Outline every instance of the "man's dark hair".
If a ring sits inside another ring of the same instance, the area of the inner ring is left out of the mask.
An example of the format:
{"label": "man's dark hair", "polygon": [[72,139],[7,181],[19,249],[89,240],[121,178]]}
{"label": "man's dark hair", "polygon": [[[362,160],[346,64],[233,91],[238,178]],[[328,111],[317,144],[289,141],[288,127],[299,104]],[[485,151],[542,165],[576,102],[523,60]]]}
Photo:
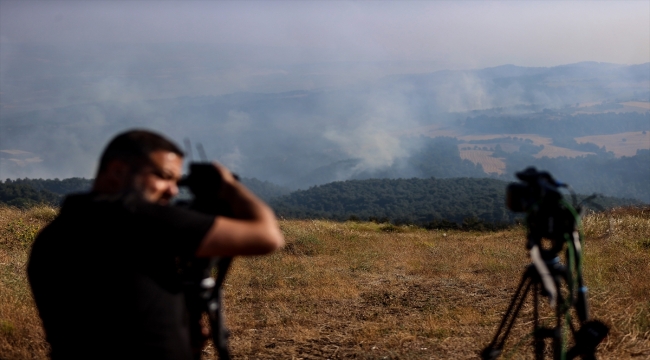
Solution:
{"label": "man's dark hair", "polygon": [[161,135],[147,130],[131,130],[118,135],[110,141],[101,156],[98,173],[104,171],[109,163],[114,160],[121,160],[132,166],[140,166],[146,164],[149,160],[149,156],[152,152],[161,150],[171,152],[183,157],[185,155],[180,148],[172,142]]}

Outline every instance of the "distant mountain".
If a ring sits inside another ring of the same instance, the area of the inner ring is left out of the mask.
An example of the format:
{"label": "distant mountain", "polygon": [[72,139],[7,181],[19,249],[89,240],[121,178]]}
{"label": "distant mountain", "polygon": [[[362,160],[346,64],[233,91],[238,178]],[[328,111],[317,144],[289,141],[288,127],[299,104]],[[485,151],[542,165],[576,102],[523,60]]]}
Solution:
{"label": "distant mountain", "polygon": [[[576,137],[650,131],[650,63],[630,66],[587,62],[547,68],[529,68],[507,65],[487,69],[396,75],[334,88],[261,93],[241,92],[217,96],[193,96],[145,98],[139,89],[152,94],[163,82],[168,88],[176,82],[182,85],[185,73],[174,73],[173,82],[152,75],[164,70],[162,63],[153,64],[153,69],[135,68],[133,77],[123,75],[121,52],[134,49],[118,49],[107,58],[112,65],[106,75],[72,64],[60,64],[61,49],[25,49],[23,55],[32,62],[12,63],[2,89],[12,96],[1,98],[3,110],[0,114],[0,178],[66,178],[92,175],[103,146],[118,132],[132,128],[149,128],[163,133],[180,143],[186,138],[203,144],[208,156],[221,162],[243,177],[270,182],[293,190],[347,179],[509,176],[524,163],[543,167],[543,156],[567,159],[549,160],[558,169],[557,163],[581,165],[580,161],[567,160],[580,156],[594,156],[603,160],[627,135],[618,136],[616,140],[577,146]],[[534,154],[529,147],[516,146],[509,150],[501,144],[484,144],[474,152],[467,150],[471,141],[494,137],[521,137],[521,133],[538,137]],[[602,178],[597,188],[584,189],[619,196],[620,182],[610,182],[611,177],[624,178],[636,171],[624,166],[613,166],[619,173],[592,168],[593,176]],[[40,94],[43,87],[48,89],[52,106],[23,111],[16,97],[22,94]],[[634,156],[634,151],[650,148],[638,133],[635,147],[629,144],[624,156]],[[34,74],[28,71],[37,56],[53,60]],[[96,48],[83,56],[103,55],[106,49]],[[638,193],[646,193],[650,185],[634,186]],[[495,156],[496,145],[511,155]],[[167,48],[156,46],[154,54],[166,54]],[[185,60],[178,58],[174,61],[176,72]],[[531,156],[517,158],[517,151]],[[60,56],[45,56],[54,51]],[[452,149],[465,146],[465,150]]]}

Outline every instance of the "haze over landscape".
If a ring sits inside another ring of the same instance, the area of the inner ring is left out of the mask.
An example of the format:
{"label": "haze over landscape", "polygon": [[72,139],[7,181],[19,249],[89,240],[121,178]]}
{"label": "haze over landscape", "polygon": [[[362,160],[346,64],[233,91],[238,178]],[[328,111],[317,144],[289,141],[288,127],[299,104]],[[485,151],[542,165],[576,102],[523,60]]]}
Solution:
{"label": "haze over landscape", "polygon": [[650,4],[646,1],[602,2],[207,2],[28,2],[0,1],[0,179],[93,177],[100,150],[115,133],[138,126],[163,132],[181,144],[185,138],[203,144],[209,157],[223,162],[244,177],[269,181],[291,191],[348,179],[484,177],[511,180],[515,172],[531,164],[550,171],[583,193],[595,192],[650,202],[649,176],[650,128]]}
{"label": "haze over landscape", "polygon": [[[201,143],[208,157],[225,164],[240,176],[240,181],[271,206],[287,244],[271,256],[236,257],[223,285],[230,349],[234,358],[472,359],[501,348],[490,340],[499,327],[523,272],[537,279],[528,250],[536,235],[567,239],[568,248],[547,264],[553,271],[560,295],[581,294],[588,285],[588,322],[581,321],[578,295],[549,307],[546,291],[535,280],[530,301],[521,296],[507,344],[502,337],[503,358],[558,356],[547,339],[544,351],[537,337],[560,333],[569,355],[595,346],[598,359],[637,359],[650,357],[650,277],[650,268],[650,1],[72,1],[0,1],[0,359],[50,359],[50,349],[25,271],[35,237],[59,214],[65,195],[90,189],[100,153],[111,138],[127,129],[146,128],[165,134],[180,145]],[[529,165],[548,171],[576,193],[562,198],[580,210],[580,248],[570,234],[576,214],[547,193],[532,202],[528,214],[506,208],[506,187]],[[113,274],[130,265],[122,261],[96,262],[92,253],[85,267],[58,261],[76,279],[76,272]],[[602,321],[610,330],[605,341],[597,342],[592,320]],[[202,360],[218,357],[210,342],[201,352]],[[101,357],[103,348],[95,346],[87,358]],[[184,187],[176,200],[192,200]],[[104,325],[90,315],[89,328]],[[554,314],[562,331],[551,329]],[[574,272],[586,280],[574,282]]]}

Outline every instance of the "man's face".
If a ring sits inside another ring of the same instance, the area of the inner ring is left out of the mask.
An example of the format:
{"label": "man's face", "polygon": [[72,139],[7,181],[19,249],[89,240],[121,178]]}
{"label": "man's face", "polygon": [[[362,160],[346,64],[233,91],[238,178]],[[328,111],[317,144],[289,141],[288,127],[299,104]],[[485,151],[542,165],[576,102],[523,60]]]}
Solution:
{"label": "man's face", "polygon": [[145,167],[135,176],[134,183],[135,189],[139,191],[145,200],[162,205],[167,205],[174,196],[178,194],[178,187],[177,183],[180,179],[182,175],[182,164],[183,158],[174,153],[162,150],[155,151],[150,154],[150,164]]}

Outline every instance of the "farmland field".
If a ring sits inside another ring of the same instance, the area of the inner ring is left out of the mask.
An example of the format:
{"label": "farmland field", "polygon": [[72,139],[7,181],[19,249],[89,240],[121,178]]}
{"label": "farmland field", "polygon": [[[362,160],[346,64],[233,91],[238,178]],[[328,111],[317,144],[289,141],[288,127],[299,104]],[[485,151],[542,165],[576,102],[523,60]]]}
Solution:
{"label": "farmland field", "polygon": [[552,145],[544,145],[544,147],[541,151],[534,155],[535,158],[549,157],[550,158],[562,157],[562,156],[570,158],[589,155],[594,153],[575,150],[559,147]]}
{"label": "farmland field", "polygon": [[587,136],[576,138],[577,143],[583,143],[590,142],[602,147],[605,146],[608,151],[612,151],[617,157],[628,156],[634,156],[639,149],[650,149],[650,129],[647,131],[630,132],[615,134],[605,135]]}
{"label": "farmland field", "polygon": [[[525,229],[517,228],[496,232],[429,231],[420,228],[371,223],[286,220],[279,222],[288,245],[272,256],[236,259],[225,286],[227,322],[232,332],[231,347],[235,359],[324,359],[347,358],[376,359],[472,359],[489,342],[528,261],[525,246]],[[650,274],[650,209],[619,209],[586,217],[584,221],[586,237],[585,275],[593,316],[611,325],[610,335],[598,348],[598,359],[646,359],[650,357],[650,278],[641,274]],[[0,359],[45,359],[47,348],[25,277],[25,263],[30,244],[35,234],[55,213],[54,209],[38,208],[25,211],[0,207]],[[529,339],[531,308],[527,302],[506,346],[511,358],[532,359]],[[212,348],[207,348],[203,359],[214,359]],[[89,315],[89,327],[100,326]]]}
{"label": "farmland field", "polygon": [[625,102],[620,104],[624,106],[625,107],[621,110],[626,111],[634,111],[641,112],[650,111],[650,102],[645,102],[633,101],[631,102]]}
{"label": "farmland field", "polygon": [[482,140],[488,140],[501,138],[508,137],[531,140],[534,145],[547,145],[552,143],[552,139],[547,137],[542,136],[533,134],[489,134],[487,135],[467,135],[458,137],[458,139],[463,141]]}
{"label": "farmland field", "polygon": [[501,174],[505,172],[506,165],[503,159],[492,157],[493,151],[479,150],[460,150],[460,157],[463,159],[470,160],[475,164],[479,163],[483,167],[483,171],[487,173],[494,173]]}

